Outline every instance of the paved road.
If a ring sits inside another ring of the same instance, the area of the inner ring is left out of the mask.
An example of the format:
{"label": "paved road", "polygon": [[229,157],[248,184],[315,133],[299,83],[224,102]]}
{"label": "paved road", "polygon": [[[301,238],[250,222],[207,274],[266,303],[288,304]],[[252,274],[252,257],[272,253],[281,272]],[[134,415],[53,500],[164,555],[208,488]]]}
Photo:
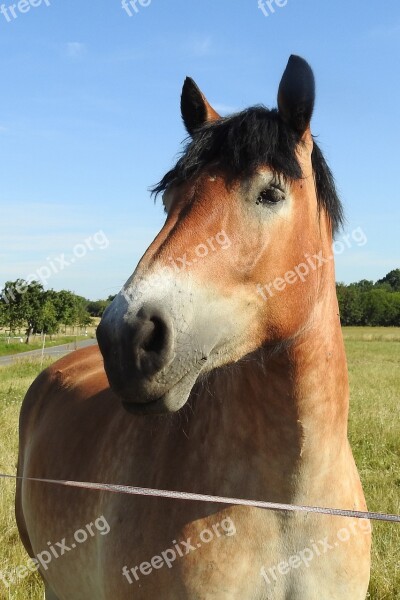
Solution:
{"label": "paved road", "polygon": [[[29,351],[12,355],[4,356],[0,357],[0,366],[9,365],[18,360],[22,360],[36,358],[40,358],[42,354],[42,349]],[[75,350],[75,342],[58,346],[48,347],[44,349],[44,356],[53,356],[58,358]],[[77,348],[81,348],[97,344],[97,340],[93,339],[88,339],[86,340],[78,341],[76,345]]]}

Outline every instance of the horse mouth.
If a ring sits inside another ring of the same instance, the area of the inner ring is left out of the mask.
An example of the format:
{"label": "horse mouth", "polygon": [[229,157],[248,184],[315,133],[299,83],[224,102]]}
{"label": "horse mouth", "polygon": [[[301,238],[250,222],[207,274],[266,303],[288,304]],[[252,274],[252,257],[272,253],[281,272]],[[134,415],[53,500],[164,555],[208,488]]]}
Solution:
{"label": "horse mouth", "polygon": [[148,400],[144,398],[140,401],[135,400],[135,395],[134,391],[127,395],[116,392],[121,399],[123,408],[130,414],[137,415],[160,415],[177,412],[185,405],[196,382],[202,370],[204,369],[206,361],[202,360],[197,363],[170,388],[157,398]]}
{"label": "horse mouth", "polygon": [[164,409],[163,396],[161,398],[144,403],[124,401],[122,401],[122,405],[125,410],[130,414],[135,415],[160,414],[167,411],[161,409]]}

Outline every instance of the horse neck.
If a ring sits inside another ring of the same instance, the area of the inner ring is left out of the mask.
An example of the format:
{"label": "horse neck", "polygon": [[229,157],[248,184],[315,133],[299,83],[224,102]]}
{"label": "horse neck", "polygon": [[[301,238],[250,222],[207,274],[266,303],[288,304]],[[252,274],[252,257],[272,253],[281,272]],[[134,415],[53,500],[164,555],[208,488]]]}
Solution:
{"label": "horse neck", "polygon": [[[195,405],[193,428],[201,437],[209,439],[214,462],[229,456],[234,461],[247,457],[249,470],[255,456],[267,479],[274,481],[280,497],[293,497],[300,478],[305,482],[316,473],[328,473],[336,466],[339,454],[347,449],[348,385],[346,360],[333,278],[328,290],[324,290],[323,299],[316,305],[308,325],[292,340],[273,352],[262,348],[239,364],[216,371],[211,375]],[[323,486],[323,476],[319,482]]]}

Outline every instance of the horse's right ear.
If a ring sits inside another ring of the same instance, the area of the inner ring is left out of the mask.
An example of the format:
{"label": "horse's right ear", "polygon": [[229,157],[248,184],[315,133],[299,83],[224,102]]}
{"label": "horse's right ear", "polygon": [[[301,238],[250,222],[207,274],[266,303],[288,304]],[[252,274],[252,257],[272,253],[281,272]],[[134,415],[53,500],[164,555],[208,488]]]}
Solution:
{"label": "horse's right ear", "polygon": [[315,98],[315,81],[312,69],[306,61],[298,56],[292,55],[289,60],[280,84],[278,94],[278,107],[279,113],[284,121],[290,125],[301,137],[309,128],[314,106]]}
{"label": "horse's right ear", "polygon": [[189,134],[192,135],[196,130],[207,122],[213,121],[221,118],[219,114],[214,110],[191,77],[187,77],[185,80],[182,91],[181,100],[181,113],[184,124]]}

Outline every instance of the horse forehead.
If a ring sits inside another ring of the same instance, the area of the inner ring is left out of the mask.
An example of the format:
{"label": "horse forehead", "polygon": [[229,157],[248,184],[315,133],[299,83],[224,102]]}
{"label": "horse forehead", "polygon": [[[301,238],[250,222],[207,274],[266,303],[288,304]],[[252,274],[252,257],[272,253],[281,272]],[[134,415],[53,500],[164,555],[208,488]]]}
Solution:
{"label": "horse forehead", "polygon": [[194,180],[185,182],[183,185],[168,187],[163,196],[163,203],[165,208],[168,213],[174,208],[178,208],[180,210],[186,206],[196,206],[200,203],[211,202],[216,201],[220,202],[227,198],[239,188],[239,182],[228,186],[223,175],[211,174],[207,173],[199,176]]}
{"label": "horse forehead", "polygon": [[216,174],[208,174],[207,174],[199,178],[194,191],[194,199],[210,198],[211,200],[227,198],[239,188],[239,181],[233,182],[230,186],[227,182],[224,176]]}

